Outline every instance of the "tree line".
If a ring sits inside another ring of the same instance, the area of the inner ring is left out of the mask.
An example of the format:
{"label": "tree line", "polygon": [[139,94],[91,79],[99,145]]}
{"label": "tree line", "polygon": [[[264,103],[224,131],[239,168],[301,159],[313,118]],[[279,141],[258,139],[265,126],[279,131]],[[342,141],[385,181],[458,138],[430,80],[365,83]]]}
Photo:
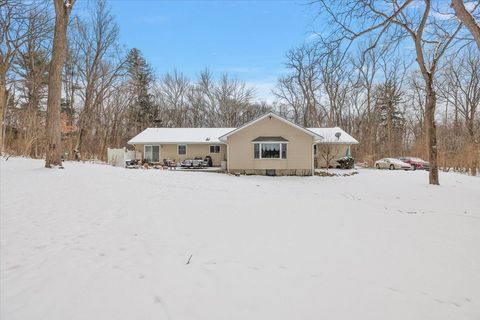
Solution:
{"label": "tree line", "polygon": [[[437,168],[459,170],[476,174],[479,166],[480,150],[480,53],[474,41],[478,24],[479,5],[452,1],[452,8],[440,8],[435,1],[387,1],[343,0],[335,2],[319,0],[309,4],[318,11],[318,31],[313,38],[285,53],[286,74],[279,78],[273,92],[275,99],[272,103],[260,102],[254,89],[230,74],[215,75],[207,69],[201,70],[193,80],[177,70],[157,75],[138,48],[126,48],[119,43],[119,28],[105,0],[96,1],[89,6],[90,14],[83,16],[71,15],[75,0],[55,0],[51,3],[12,0],[1,3],[0,34],[0,118],[2,125],[0,139],[2,153],[30,156],[36,158],[47,157],[47,163],[61,163],[59,157],[72,158],[75,149],[84,159],[96,158],[105,159],[106,147],[123,147],[129,139],[147,127],[237,127],[268,111],[272,110],[304,127],[339,126],[354,135],[361,143],[352,150],[358,162],[367,162],[370,166],[378,157],[412,155],[427,158],[431,163],[430,183],[438,184]],[[54,156],[48,162],[48,153]]]}
{"label": "tree line", "polygon": [[[61,95],[59,124],[62,142],[62,150],[72,156],[75,149],[86,159],[95,157],[104,159],[106,147],[123,147],[129,139],[147,127],[163,126],[168,127],[235,127],[249,121],[271,109],[265,103],[255,101],[255,90],[233,76],[225,73],[217,77],[208,69],[200,70],[197,79],[188,79],[183,73],[176,71],[157,76],[138,48],[126,49],[119,42],[119,28],[106,2],[102,0],[94,2],[88,17],[73,16],[69,21],[65,49],[65,55],[59,82]],[[55,14],[48,3],[40,2],[30,5],[20,1],[2,4],[2,27],[7,31],[2,42],[1,57],[2,95],[5,99],[2,105],[2,150],[9,153],[40,158],[45,156],[49,144],[47,140],[49,69],[52,65],[54,48]]]}

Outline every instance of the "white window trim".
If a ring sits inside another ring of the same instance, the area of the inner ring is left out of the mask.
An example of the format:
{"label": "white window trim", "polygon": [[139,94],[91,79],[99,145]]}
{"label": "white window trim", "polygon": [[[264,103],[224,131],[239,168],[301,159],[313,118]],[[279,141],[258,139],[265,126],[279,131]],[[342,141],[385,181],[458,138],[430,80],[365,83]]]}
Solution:
{"label": "white window trim", "polygon": [[[287,141],[283,142],[275,141],[271,141],[253,142],[252,140],[252,144],[259,144],[259,158],[255,158],[255,154],[253,154],[253,160],[288,160],[288,150],[289,148],[287,146],[287,153],[286,158],[281,158],[282,152],[282,144],[288,144],[289,142]],[[280,144],[280,157],[278,158],[262,158],[261,145],[263,144]]]}
{"label": "white window trim", "polygon": [[[219,154],[221,153],[221,145],[217,144],[218,145],[209,145],[209,154]],[[214,152],[212,153],[211,151],[211,147],[215,147],[218,146],[219,148],[219,152]]]}
{"label": "white window trim", "polygon": [[[188,153],[188,149],[187,144],[177,144],[177,155],[182,156],[187,155]],[[180,154],[179,151],[179,146],[185,146],[185,154]]]}

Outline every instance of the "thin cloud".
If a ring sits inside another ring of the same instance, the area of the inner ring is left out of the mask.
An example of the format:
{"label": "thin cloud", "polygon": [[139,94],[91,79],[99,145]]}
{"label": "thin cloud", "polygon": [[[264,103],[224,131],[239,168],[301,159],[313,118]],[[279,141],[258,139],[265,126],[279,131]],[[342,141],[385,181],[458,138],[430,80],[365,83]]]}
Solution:
{"label": "thin cloud", "polygon": [[251,87],[255,89],[255,94],[257,102],[258,101],[264,101],[268,103],[272,103],[275,101],[275,97],[272,91],[275,87],[277,83],[277,79],[262,79],[264,80],[252,81],[248,81],[245,83],[247,87]]}
{"label": "thin cloud", "polygon": [[319,34],[314,32],[314,33],[309,34],[306,38],[305,40],[308,42],[312,41],[320,37],[320,35]]}

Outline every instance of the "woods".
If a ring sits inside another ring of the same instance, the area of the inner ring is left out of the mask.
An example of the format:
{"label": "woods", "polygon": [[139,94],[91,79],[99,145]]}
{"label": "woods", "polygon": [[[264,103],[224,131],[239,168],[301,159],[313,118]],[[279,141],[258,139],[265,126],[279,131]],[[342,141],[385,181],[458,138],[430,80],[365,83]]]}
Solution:
{"label": "woods", "polygon": [[456,170],[476,175],[480,164],[480,58],[478,42],[479,3],[454,0],[446,5],[436,1],[329,1],[317,0],[308,4],[317,15],[314,35],[284,54],[285,70],[272,91],[273,100],[267,103],[258,98],[256,89],[228,73],[215,73],[208,69],[199,70],[196,77],[187,77],[180,69],[160,74],[154,70],[140,48],[125,47],[119,40],[121,31],[109,7],[114,3],[98,1],[89,4],[87,15],[76,15],[74,1],[56,0],[52,3],[16,1],[1,2],[0,96],[1,146],[3,153],[47,159],[46,166],[61,164],[61,159],[73,159],[74,150],[78,151],[82,159],[105,159],[107,148],[123,147],[129,139],[147,127],[237,127],[268,111],[273,111],[305,127],[338,126],[357,137],[361,143],[351,150],[357,162],[366,162],[371,166],[379,157],[409,155],[428,158],[430,165],[430,184],[439,184],[438,170]]}

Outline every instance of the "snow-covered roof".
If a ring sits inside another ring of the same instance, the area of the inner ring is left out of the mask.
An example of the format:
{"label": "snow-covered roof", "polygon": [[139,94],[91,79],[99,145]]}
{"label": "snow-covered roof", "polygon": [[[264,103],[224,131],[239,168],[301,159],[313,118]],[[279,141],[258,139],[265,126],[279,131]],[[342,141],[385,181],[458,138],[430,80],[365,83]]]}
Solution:
{"label": "snow-covered roof", "polygon": [[321,141],[323,137],[311,131],[286,119],[275,113],[270,111],[263,115],[243,125],[238,128],[219,137],[219,140],[222,141],[226,142],[227,137],[254,124],[267,117],[273,118],[271,117],[273,117],[291,126],[296,128],[301,131],[305,132],[305,133],[314,137],[315,141]]}
{"label": "snow-covered roof", "polygon": [[325,138],[320,142],[325,143],[350,144],[358,144],[359,142],[354,138],[339,127],[334,127],[330,128],[306,128],[309,130]]}
{"label": "snow-covered roof", "polygon": [[128,141],[128,144],[136,144],[159,143],[169,144],[170,143],[174,144],[183,143],[222,143],[218,138],[223,135],[235,129],[236,128],[147,128],[139,134]]}
{"label": "snow-covered roof", "polygon": [[[198,144],[224,143],[225,142],[218,139],[232,132],[237,128],[147,128],[139,134],[128,141],[128,144],[148,144],[152,143],[173,144],[185,143]],[[308,128],[304,130],[318,137],[320,143],[354,144],[358,144],[359,142],[339,127],[335,127],[333,128]],[[340,133],[339,137],[337,137],[338,133]]]}

